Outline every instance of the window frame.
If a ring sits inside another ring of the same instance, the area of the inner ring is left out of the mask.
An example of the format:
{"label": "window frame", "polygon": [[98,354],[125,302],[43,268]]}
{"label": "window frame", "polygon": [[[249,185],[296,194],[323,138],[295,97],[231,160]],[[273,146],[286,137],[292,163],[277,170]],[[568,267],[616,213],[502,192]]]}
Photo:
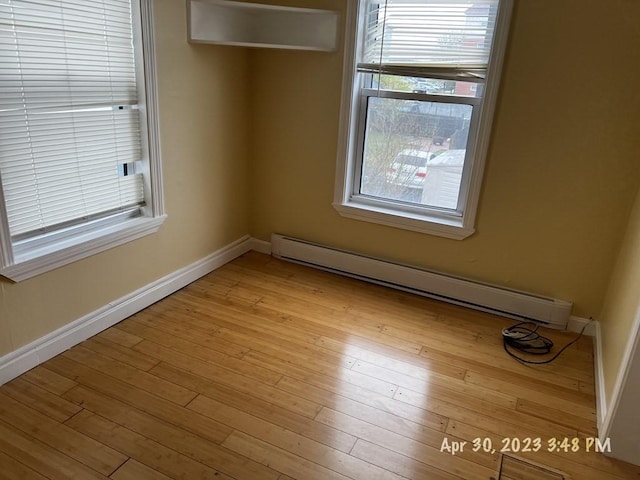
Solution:
{"label": "window frame", "polygon": [[513,0],[500,0],[496,21],[494,38],[487,71],[487,79],[483,84],[483,98],[385,91],[376,92],[376,96],[441,102],[473,104],[472,125],[469,130],[468,150],[463,171],[458,206],[455,212],[364,195],[360,194],[360,174],[362,169],[367,103],[366,88],[361,76],[368,74],[357,72],[358,58],[362,50],[363,31],[366,14],[366,0],[348,0],[347,10],[340,129],[333,206],[341,216],[353,219],[460,240],[468,237],[475,232],[475,223],[485,162],[506,47]]}
{"label": "window frame", "polygon": [[141,136],[142,160],[136,163],[143,175],[145,203],[141,208],[141,216],[129,217],[125,213],[44,234],[22,241],[13,241],[10,235],[2,186],[0,181],[0,275],[16,282],[24,280],[115,247],[158,231],[165,219],[160,142],[157,81],[153,19],[153,0],[131,0],[137,76],[139,87],[139,113],[141,117]]}

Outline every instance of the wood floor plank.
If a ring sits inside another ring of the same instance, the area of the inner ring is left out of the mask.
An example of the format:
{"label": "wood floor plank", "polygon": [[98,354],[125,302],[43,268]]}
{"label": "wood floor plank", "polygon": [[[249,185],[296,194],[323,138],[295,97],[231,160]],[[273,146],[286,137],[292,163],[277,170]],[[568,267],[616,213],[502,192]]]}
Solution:
{"label": "wood floor plank", "polygon": [[179,405],[185,405],[195,397],[197,393],[188,390],[130,366],[111,358],[103,356],[86,348],[81,345],[79,345],[61,354],[65,357],[90,367],[98,371],[145,390]]}
{"label": "wood floor plank", "polygon": [[394,398],[400,401],[431,411],[437,411],[449,418],[471,423],[487,420],[493,425],[495,419],[500,419],[501,423],[515,425],[527,425],[531,430],[544,434],[553,428],[564,436],[569,437],[577,435],[577,428],[556,424],[552,421],[534,416],[514,409],[505,408],[491,403],[478,400],[465,403],[452,402],[451,399],[443,399],[433,396],[426,396],[410,390],[400,388]]}
{"label": "wood floor plank", "polygon": [[389,354],[382,353],[355,345],[350,341],[346,343],[322,336],[315,344],[334,351],[340,351],[348,353],[348,355],[366,363],[374,365],[405,375],[419,379],[427,379],[433,373],[454,378],[463,379],[466,373],[466,369],[449,364],[445,362],[435,362],[424,359],[417,359],[414,355],[412,363],[399,360],[397,352],[393,352]]}
{"label": "wood floor plank", "polygon": [[359,439],[351,453],[354,456],[368,462],[394,472],[408,479],[417,480],[460,480],[459,476],[444,471],[422,462],[369,442]]}
{"label": "wood floor plank", "polygon": [[269,285],[276,283],[281,287],[280,291],[286,293],[295,293],[300,290],[307,295],[311,295],[318,301],[329,307],[342,306],[348,306],[349,311],[378,320],[382,311],[390,319],[397,318],[399,324],[404,325],[407,320],[418,316],[424,320],[433,320],[437,314],[437,303],[431,302],[432,308],[428,308],[429,300],[418,303],[411,302],[417,297],[401,292],[362,282],[344,278],[336,278],[330,274],[321,271],[287,265],[283,269],[278,262],[270,262],[262,266],[254,262],[245,263],[243,259],[226,266],[225,271],[242,272],[249,276],[260,276]]}
{"label": "wood floor plank", "polygon": [[267,342],[262,338],[241,333],[231,328],[221,328],[216,335],[229,340],[241,342],[251,348],[251,351],[263,353],[293,364],[303,366],[308,369],[322,373],[330,374],[333,372],[338,372],[345,368],[351,368],[355,361],[352,357],[338,354],[334,354],[312,344],[306,345],[302,348],[297,345]]}
{"label": "wood floor plank", "polygon": [[109,478],[93,470],[81,463],[50,447],[36,439],[0,421],[0,451],[23,464],[28,465],[46,477],[55,479],[104,480]]}
{"label": "wood floor plank", "polygon": [[[358,296],[345,294],[339,289],[331,288],[331,284],[325,284],[324,289],[317,286],[308,286],[292,279],[286,279],[249,269],[229,263],[215,273],[247,286],[260,288],[278,294],[292,296],[299,300],[312,304],[336,310],[350,313],[369,320],[371,325],[377,325],[383,314],[386,321],[403,325],[406,318],[410,316],[407,311],[391,302],[381,302],[377,299],[368,298],[365,302]],[[420,312],[423,319],[435,319],[436,313],[428,314],[423,308]]]}
{"label": "wood floor plank", "polygon": [[464,379],[466,383],[482,386],[507,395],[535,400],[539,403],[546,404],[567,412],[577,414],[587,419],[595,418],[594,396],[547,385],[539,382],[530,382],[518,381],[512,376],[506,375],[502,378],[497,378],[497,375],[490,376],[486,374],[468,370]]}
{"label": "wood floor plank", "polygon": [[230,437],[226,439],[223,445],[228,448],[236,452],[263,464],[268,465],[298,480],[348,480],[350,478],[302,458],[292,453],[240,432],[234,432]]}
{"label": "wood floor plank", "polygon": [[[127,322],[127,331],[134,331],[144,335],[145,341],[149,341],[175,351],[183,353],[205,362],[212,363],[218,366],[265,383],[274,384],[278,382],[282,375],[269,369],[247,363],[238,358],[224,354],[200,345],[169,334],[165,332],[144,326],[134,321]],[[133,350],[140,353],[148,344],[139,343]],[[154,356],[158,363],[161,359],[156,356]]]}
{"label": "wood floor plank", "polygon": [[[311,319],[316,322],[333,326],[335,328],[342,329],[348,332],[357,332],[361,335],[367,336],[412,353],[417,353],[420,349],[420,345],[409,340],[399,339],[383,335],[379,330],[380,326],[373,321],[362,317],[358,317],[348,312],[343,312],[319,305],[312,305],[307,302],[282,294],[275,293],[255,287],[251,287],[260,292],[261,297],[254,305],[264,307],[272,311],[280,311],[284,313],[302,318]],[[215,271],[212,275],[217,275]]]}
{"label": "wood floor plank", "polygon": [[442,303],[427,298],[421,297],[397,290],[387,288],[374,284],[335,275],[331,273],[299,265],[286,263],[276,259],[271,259],[265,264],[251,252],[235,260],[233,264],[247,269],[252,272],[292,281],[312,291],[317,290],[328,293],[344,303],[356,306],[370,306],[374,312],[383,309],[397,309],[392,313],[404,316],[409,312],[418,316],[426,314],[429,318],[438,313]]}
{"label": "wood floor plank", "polygon": [[[235,329],[251,334],[254,330],[260,331],[267,338],[271,340],[276,337],[286,341],[304,344],[313,344],[317,338],[314,333],[303,329],[283,329],[282,325],[290,316],[275,310],[269,311],[254,303],[245,303],[227,295],[223,296],[211,292],[194,287],[195,291],[186,288],[184,298],[180,300],[188,305],[198,304],[202,306],[202,300],[206,298],[207,309],[202,312],[208,313],[218,325],[230,328],[230,324],[235,325]],[[179,299],[172,298],[173,301],[180,303]],[[202,284],[207,285],[206,277]],[[237,286],[233,290],[241,287]],[[256,322],[257,318],[261,321]]]}
{"label": "wood floor plank", "polygon": [[[454,342],[474,350],[489,353],[501,348],[503,342],[500,328],[495,325],[490,329],[472,326],[463,326],[457,327],[451,324],[440,324],[437,320],[430,323],[428,334],[422,326],[404,325],[400,326],[392,325],[384,325],[381,331],[386,334],[400,338],[409,338],[425,343],[435,340],[446,343]],[[592,359],[592,353],[583,351],[574,346],[563,353],[565,357],[562,367],[579,376],[585,376],[593,379],[593,372],[586,366],[588,361]],[[549,338],[557,345],[564,345],[576,338],[576,333],[568,337],[566,333],[550,329],[540,329],[539,333]]]}
{"label": "wood floor plank", "polygon": [[134,432],[104,418],[87,411],[83,411],[67,421],[67,425],[111,447],[165,475],[175,479],[224,480],[233,480],[233,478],[215,469],[205,465]]}
{"label": "wood floor plank", "polygon": [[365,422],[328,408],[323,408],[316,418],[320,422],[342,430],[359,438],[373,443],[402,455],[427,464],[439,469],[448,469],[452,473],[466,479],[485,479],[498,469],[498,454],[479,454],[468,449],[460,453],[454,468],[445,454],[440,450],[445,438],[449,441],[459,441],[460,439],[446,435],[440,432],[423,430],[420,435],[416,435],[417,440],[405,435],[387,430],[371,423]]}
{"label": "wood floor plank", "polygon": [[381,395],[387,396],[391,398],[397,390],[398,386],[393,383],[366,375],[340,366],[329,369],[319,368],[308,369],[304,362],[294,363],[260,352],[250,351],[243,359],[249,363],[263,365],[283,375],[285,374],[291,377],[300,379],[305,381],[310,378],[317,378],[336,379],[343,383],[347,383],[352,385],[372,392]]}
{"label": "wood floor plank", "polygon": [[23,464],[6,454],[0,451],[0,480],[14,480],[18,479],[23,480],[48,480],[44,476],[38,473],[34,470]]}
{"label": "wood floor plank", "polygon": [[75,382],[48,369],[43,366],[38,366],[22,375],[21,379],[25,380],[33,385],[48,391],[56,395],[60,395],[77,385]]}
{"label": "wood floor plank", "polygon": [[206,324],[208,328],[203,327],[183,321],[176,321],[175,316],[171,314],[171,310],[167,309],[160,311],[160,306],[156,306],[156,311],[144,310],[117,325],[125,331],[130,330],[130,325],[132,322],[165,332],[175,337],[188,341],[229,356],[240,358],[250,349],[224,340],[214,335],[220,328],[212,325],[208,322]]}
{"label": "wood floor plank", "polygon": [[[48,367],[55,370],[59,373],[72,376],[77,379],[79,384],[128,404],[140,410],[204,438],[214,443],[219,443],[231,433],[230,429],[221,424],[152,394],[87,367],[62,356],[58,356],[48,362]],[[72,406],[77,406],[69,402]]]}
{"label": "wood floor plank", "polygon": [[[454,305],[447,305],[443,304],[439,310],[437,321],[441,325],[454,328],[462,327],[464,329],[477,333],[484,340],[492,340],[496,346],[501,344],[501,328],[514,326],[516,321],[495,316],[486,315],[482,312],[470,310],[465,311],[464,315],[460,315],[460,310]],[[562,346],[578,338],[575,344],[565,352],[566,357],[573,365],[576,358],[579,362],[586,362],[593,358],[594,348],[591,337],[581,336],[577,333],[540,327],[538,333],[551,338],[556,345]]]}
{"label": "wood floor plank", "polygon": [[593,436],[597,436],[596,419],[594,414],[592,418],[586,419],[583,417],[569,413],[565,411],[556,409],[548,405],[544,405],[524,398],[518,398],[517,411],[527,414],[531,416],[551,420],[560,425],[563,425],[576,430]]}
{"label": "wood floor plank", "polygon": [[126,463],[122,465],[119,469],[109,477],[113,480],[170,480],[170,478],[163,474],[133,459],[129,459]]}
{"label": "wood floor plank", "polygon": [[[545,368],[539,368],[544,366],[540,365],[530,372],[531,367],[515,361],[503,352],[490,350],[486,351],[457,343],[452,337],[451,342],[443,342],[436,339],[425,341],[421,355],[432,358],[439,353],[446,352],[446,355],[454,355],[492,367],[510,371],[517,374],[531,375],[557,385],[578,390],[579,381],[593,381],[592,377],[569,369],[562,369],[556,366],[552,366]],[[533,358],[537,362],[539,358]]]}
{"label": "wood floor plank", "polygon": [[404,420],[409,420],[435,430],[444,430],[448,419],[443,416],[385,396],[373,394],[369,392],[339,383],[319,381],[313,384],[286,377],[279,382],[278,387],[301,396],[315,399],[323,405],[363,420],[375,418],[382,425],[405,424]]}
{"label": "wood floor plank", "polygon": [[147,340],[136,347],[148,354],[164,360],[162,361],[173,366],[204,377],[219,384],[225,385],[241,392],[250,393],[263,400],[270,402],[304,416],[311,418],[315,417],[320,408],[319,404],[291,394],[269,384],[265,384],[215,365],[203,362],[181,353],[166,348]]}
{"label": "wood floor plank", "polygon": [[328,427],[309,418],[292,412],[286,409],[255,397],[250,394],[236,391],[223,385],[214,383],[204,378],[173,367],[167,364],[162,363],[154,369],[154,373],[162,377],[190,388],[195,389],[207,397],[230,406],[237,408],[248,414],[270,422],[285,429],[292,431],[341,451],[348,453],[354,445],[356,438],[341,431]]}
{"label": "wood floor plank", "polygon": [[[332,331],[340,332],[341,336],[345,337],[358,336],[372,342],[380,342],[380,344],[390,348],[395,348],[408,354],[417,354],[421,348],[419,344],[398,339],[382,334],[378,329],[370,326],[358,327],[358,318],[348,312],[344,321],[338,322],[334,317],[311,314],[306,314],[302,311],[290,312],[283,314],[278,312],[277,301],[269,302],[263,299],[257,304],[250,306],[251,310],[262,318],[267,317],[282,316],[283,324],[296,329],[305,330],[316,335],[328,335]],[[238,310],[246,309],[246,306],[225,298],[221,300],[217,298],[213,300],[224,305],[229,305]]]}
{"label": "wood floor plank", "polygon": [[107,477],[128,459],[125,456],[63,425],[1,393],[0,394],[0,420],[34,438],[46,445],[84,464]]}
{"label": "wood floor plank", "polygon": [[[275,354],[272,346],[276,345],[282,348],[274,350],[293,361],[297,358],[303,361],[313,360],[313,364],[330,368],[336,364],[336,358],[346,365],[352,364],[354,360],[347,356],[318,347],[315,343],[319,337],[315,335],[296,333],[301,330],[293,328],[281,321],[269,322],[264,309],[260,309],[261,315],[256,317],[254,309],[248,309],[235,305],[229,307],[224,299],[213,298],[207,301],[215,305],[215,309],[210,309],[210,314],[218,326],[218,331],[213,333],[218,337],[245,345],[253,342],[251,348],[257,350],[259,345],[270,350],[264,352]],[[183,322],[186,327],[202,327],[202,322],[186,318]],[[232,333],[233,337],[224,336],[224,332]],[[253,317],[257,320],[252,322],[247,320]]]}
{"label": "wood floor plank", "polygon": [[513,360],[505,363],[501,357],[498,361],[493,357],[507,355],[502,352],[494,352],[494,356],[486,355],[482,356],[468,355],[466,350],[457,346],[446,345],[441,343],[436,346],[423,346],[420,355],[429,359],[448,362],[454,365],[482,373],[486,373],[490,376],[493,371],[495,375],[502,378],[512,376],[548,384],[548,385],[578,392],[580,380],[558,375],[549,371],[545,371],[533,366],[526,367]]}
{"label": "wood floor plank", "polygon": [[363,361],[358,361],[351,369],[381,380],[394,381],[403,389],[411,390],[417,393],[428,392],[430,396],[450,397],[463,395],[472,399],[480,400],[509,408],[515,408],[516,397],[498,392],[479,386],[466,383],[461,379],[446,376],[433,372],[426,372],[422,379],[392,371],[380,366],[371,364]]}
{"label": "wood floor plank", "polygon": [[[264,345],[280,345],[290,347],[286,350],[299,351],[305,351],[309,354],[316,354],[316,360],[331,363],[335,360],[335,355],[314,346],[317,335],[310,335],[285,327],[278,315],[278,320],[274,321],[265,315],[256,315],[255,309],[232,304],[223,298],[215,297],[207,300],[207,309],[200,309],[202,316],[207,319],[188,317],[184,318],[177,316],[172,322],[177,334],[183,337],[191,330],[196,329],[207,334],[224,341],[224,337],[220,335],[214,335],[221,329],[234,332],[240,338],[242,346],[246,345],[243,339],[251,339],[258,340]],[[179,301],[172,298],[166,301],[179,305],[175,307],[170,307],[172,312],[191,307],[198,304],[198,300]],[[164,323],[154,318],[146,318],[149,326]],[[135,317],[138,322],[145,318]],[[211,322],[214,322],[215,327],[211,327]],[[191,339],[195,343],[199,342],[195,339]]]}
{"label": "wood floor plank", "polygon": [[120,345],[101,338],[102,337],[96,336],[84,342],[82,346],[103,356],[117,360],[139,370],[145,371],[149,370],[159,363],[157,359],[143,355],[129,347],[124,347]]}
{"label": "wood floor plank", "polygon": [[351,478],[358,479],[388,479],[401,480],[398,476],[378,467],[369,464],[338,450],[332,448],[322,443],[304,437],[296,433],[285,430],[280,427],[247,414],[237,409],[200,395],[188,407],[219,421],[223,421],[237,431],[263,441]]}
{"label": "wood floor plank", "polygon": [[[557,385],[538,378],[536,367],[531,367],[531,375],[518,374],[501,369],[489,367],[478,363],[466,363],[468,368],[465,377],[465,382],[488,387],[495,391],[517,396],[519,391],[521,395],[526,392],[533,391],[538,392],[548,398],[561,399],[572,404],[580,405],[587,408],[595,408],[595,396],[575,389]],[[452,356],[451,361],[457,364],[457,357]],[[572,385],[576,385],[574,380]]]}
{"label": "wood floor plank", "polygon": [[103,331],[96,336],[100,338],[104,339],[128,348],[132,347],[141,341],[143,339],[134,335],[129,334],[121,330],[116,326],[109,329]]}
{"label": "wood floor plank", "polygon": [[593,383],[579,382],[579,392],[589,396],[591,399],[595,398],[595,383]]}
{"label": "wood floor plank", "polygon": [[60,422],[64,421],[79,412],[81,408],[38,386],[26,381],[23,378],[19,377],[0,387],[1,392],[26,405],[27,405],[48,417]]}
{"label": "wood floor plank", "polygon": [[114,399],[81,386],[78,386],[66,393],[65,397],[70,400],[82,405],[85,409],[94,413],[146,438],[175,451],[198,462],[213,468],[239,480],[251,480],[255,478],[276,479],[279,474],[256,463],[247,460],[186,430],[163,421]]}

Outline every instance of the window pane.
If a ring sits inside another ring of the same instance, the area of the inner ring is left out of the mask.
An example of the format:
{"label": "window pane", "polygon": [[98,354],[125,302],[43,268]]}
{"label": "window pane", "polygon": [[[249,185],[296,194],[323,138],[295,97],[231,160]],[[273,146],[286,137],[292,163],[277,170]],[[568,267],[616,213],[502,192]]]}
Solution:
{"label": "window pane", "polygon": [[433,207],[456,209],[457,205],[469,131],[469,125],[473,108],[471,105],[386,98],[368,97],[363,164],[360,187],[361,194]]}
{"label": "window pane", "polygon": [[386,75],[370,74],[369,88],[377,89],[379,87],[384,90],[404,92],[419,93],[473,97],[481,97],[482,89],[482,84],[451,80],[446,80],[429,78],[411,77],[395,75]]}

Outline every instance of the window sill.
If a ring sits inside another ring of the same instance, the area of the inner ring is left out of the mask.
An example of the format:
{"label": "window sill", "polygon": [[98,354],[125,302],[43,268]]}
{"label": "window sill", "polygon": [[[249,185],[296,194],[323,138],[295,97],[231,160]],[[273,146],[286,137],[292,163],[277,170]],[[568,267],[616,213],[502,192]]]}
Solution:
{"label": "window sill", "polygon": [[395,209],[365,204],[351,200],[340,203],[334,203],[333,205],[340,215],[345,217],[423,233],[458,240],[465,239],[474,233],[475,229],[464,225],[461,217],[431,215],[406,212],[401,212]]}
{"label": "window sill", "polygon": [[71,238],[53,242],[43,247],[30,250],[16,257],[13,264],[0,268],[1,275],[15,282],[19,282],[68,264],[156,232],[165,220],[166,216],[151,217],[138,217],[121,222],[116,225],[112,225],[78,234]]}

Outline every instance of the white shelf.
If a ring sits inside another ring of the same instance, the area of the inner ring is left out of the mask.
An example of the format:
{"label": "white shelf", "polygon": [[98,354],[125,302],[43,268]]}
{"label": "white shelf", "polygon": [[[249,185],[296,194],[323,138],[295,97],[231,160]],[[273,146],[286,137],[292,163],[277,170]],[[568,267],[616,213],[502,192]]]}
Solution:
{"label": "white shelf", "polygon": [[323,51],[335,51],[337,47],[338,25],[338,12],[333,11],[259,4],[222,0],[189,0],[189,42],[255,47]]}

